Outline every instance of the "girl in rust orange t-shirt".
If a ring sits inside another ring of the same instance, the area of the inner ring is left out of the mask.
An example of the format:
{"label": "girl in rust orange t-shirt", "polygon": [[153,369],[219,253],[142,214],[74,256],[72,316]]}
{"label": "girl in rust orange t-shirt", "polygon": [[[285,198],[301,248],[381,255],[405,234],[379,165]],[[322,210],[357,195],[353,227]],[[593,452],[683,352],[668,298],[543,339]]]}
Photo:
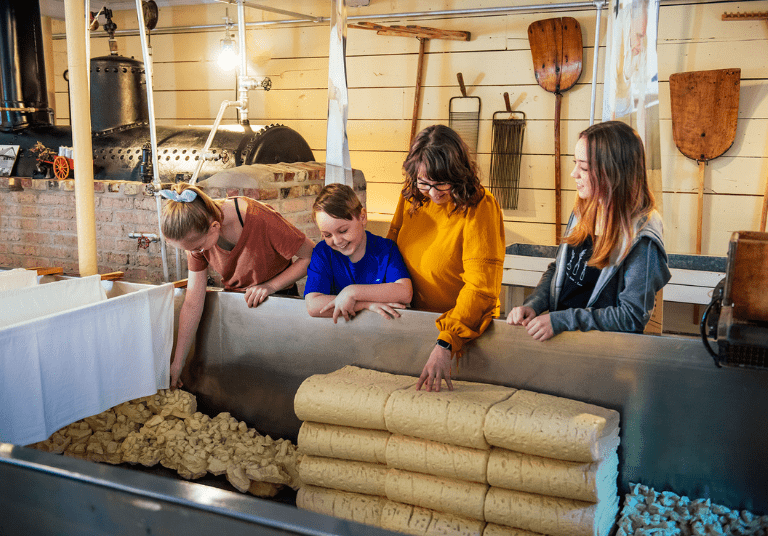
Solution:
{"label": "girl in rust orange t-shirt", "polygon": [[292,288],[298,280],[306,275],[314,243],[272,208],[253,199],[242,197],[213,200],[197,187],[182,183],[174,186],[174,190],[163,190],[159,193],[169,201],[163,208],[161,225],[163,234],[171,245],[187,252],[189,275],[185,300],[180,313],[177,347],[171,366],[171,388],[181,387],[180,374],[202,314],[207,283],[207,267],[211,267],[220,274],[225,289],[245,291],[245,300],[249,307],[257,306],[270,295]]}

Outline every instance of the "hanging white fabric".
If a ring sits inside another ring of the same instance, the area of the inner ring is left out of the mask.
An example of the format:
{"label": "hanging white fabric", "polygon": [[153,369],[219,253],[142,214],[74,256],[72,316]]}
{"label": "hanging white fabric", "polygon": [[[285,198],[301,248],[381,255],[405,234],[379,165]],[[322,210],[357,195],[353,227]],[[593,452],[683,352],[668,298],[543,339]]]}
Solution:
{"label": "hanging white fabric", "polygon": [[35,270],[17,269],[11,269],[13,270],[0,271],[0,292],[8,290],[30,287],[38,284],[38,277]]}
{"label": "hanging white fabric", "polygon": [[23,322],[63,312],[108,299],[101,283],[99,274],[82,278],[76,278],[44,284],[6,290],[0,292],[0,329]]}
{"label": "hanging white fabric", "polygon": [[[20,445],[25,445],[47,439],[52,433],[77,420],[94,415],[125,401],[154,394],[159,389],[168,388],[170,358],[173,342],[174,308],[173,285],[153,286],[109,299],[92,298],[88,304],[14,324],[0,330],[0,441]],[[55,282],[23,290],[55,290]]]}
{"label": "hanging white fabric", "polygon": [[348,95],[346,71],[346,0],[332,0],[332,8],[329,53],[328,98],[328,109],[326,151],[326,165],[325,184],[341,183],[352,186],[353,180],[346,127],[348,112]]}
{"label": "hanging white fabric", "polygon": [[605,68],[603,107],[602,120],[621,120],[637,130],[645,146],[648,177],[651,188],[656,198],[657,206],[661,211],[662,197],[660,143],[658,70],[657,47],[659,0],[612,0],[610,14],[608,18],[608,46]]}

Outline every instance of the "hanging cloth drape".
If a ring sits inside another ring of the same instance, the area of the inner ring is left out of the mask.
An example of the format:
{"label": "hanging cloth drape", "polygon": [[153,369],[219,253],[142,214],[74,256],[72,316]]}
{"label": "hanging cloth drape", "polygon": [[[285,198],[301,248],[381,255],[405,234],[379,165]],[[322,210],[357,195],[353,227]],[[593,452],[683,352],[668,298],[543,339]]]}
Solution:
{"label": "hanging cloth drape", "polygon": [[612,0],[610,14],[608,18],[607,53],[605,71],[602,121],[621,120],[637,130],[645,145],[648,179],[660,212],[662,199],[659,114],[659,94],[657,48],[659,0]]}
{"label": "hanging cloth drape", "polygon": [[346,51],[346,0],[332,0],[332,9],[329,54],[327,137],[326,142],[326,167],[325,184],[342,183],[351,186],[353,177],[351,166],[346,128],[348,112],[348,96],[345,55]]}

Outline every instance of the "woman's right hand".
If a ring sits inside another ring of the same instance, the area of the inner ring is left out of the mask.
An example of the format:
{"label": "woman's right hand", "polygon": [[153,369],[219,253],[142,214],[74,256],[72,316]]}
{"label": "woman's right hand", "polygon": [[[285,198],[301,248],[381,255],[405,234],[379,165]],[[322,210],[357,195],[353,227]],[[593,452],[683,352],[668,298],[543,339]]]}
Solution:
{"label": "woman's right hand", "polygon": [[249,308],[255,307],[259,305],[269,296],[276,291],[269,284],[258,284],[247,288],[245,292],[245,300]]}
{"label": "woman's right hand", "polygon": [[507,316],[507,323],[511,325],[521,325],[526,326],[531,320],[537,316],[535,311],[531,307],[525,306],[519,306],[513,308]]}
{"label": "woman's right hand", "polygon": [[451,380],[451,363],[452,355],[451,351],[436,345],[433,349],[427,362],[424,367],[417,384],[417,390],[420,390],[423,384],[428,392],[439,392],[443,378],[449,390],[453,390],[453,386]]}
{"label": "woman's right hand", "polygon": [[171,364],[170,371],[171,378],[170,379],[170,389],[172,390],[183,387],[183,382],[179,379],[183,368],[183,363],[181,363],[181,360],[173,360]]}

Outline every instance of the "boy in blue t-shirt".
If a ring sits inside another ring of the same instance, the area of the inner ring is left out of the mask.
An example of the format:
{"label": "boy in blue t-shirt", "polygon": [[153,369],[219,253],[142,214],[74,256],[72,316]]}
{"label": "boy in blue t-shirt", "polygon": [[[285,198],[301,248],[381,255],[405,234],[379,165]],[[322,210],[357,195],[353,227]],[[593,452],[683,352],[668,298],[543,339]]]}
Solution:
{"label": "boy in blue t-shirt", "polygon": [[366,212],[353,190],[348,186],[340,184],[330,184],[321,191],[313,206],[313,216],[324,241],[317,244],[313,250],[305,287],[305,297],[308,313],[315,317],[332,317],[335,323],[341,315],[346,320],[353,318],[358,310],[368,309],[388,318],[395,318],[400,316],[396,309],[405,309],[412,299],[412,283],[403,259],[394,241],[371,234],[365,230],[367,219]]}

